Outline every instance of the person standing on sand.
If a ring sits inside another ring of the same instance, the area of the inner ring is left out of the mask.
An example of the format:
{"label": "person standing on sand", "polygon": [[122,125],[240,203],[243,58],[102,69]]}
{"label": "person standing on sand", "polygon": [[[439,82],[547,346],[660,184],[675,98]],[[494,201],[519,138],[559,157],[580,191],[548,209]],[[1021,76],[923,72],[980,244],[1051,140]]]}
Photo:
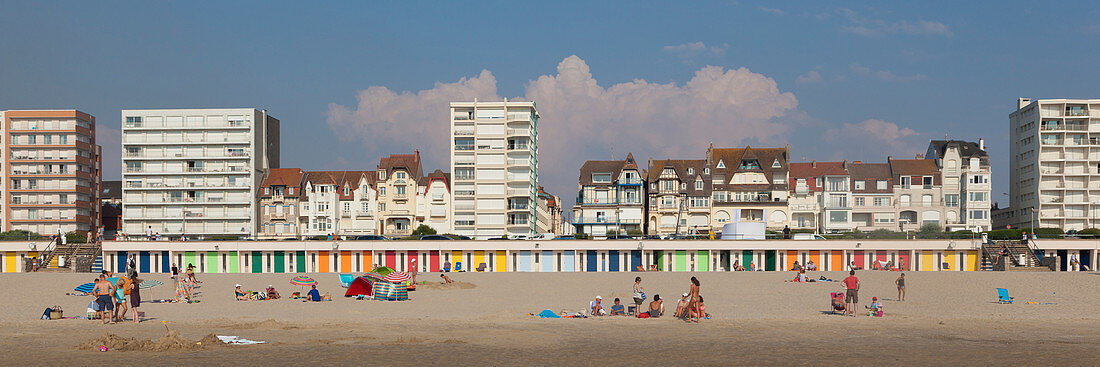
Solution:
{"label": "person standing on sand", "polygon": [[112,291],[113,286],[110,282],[106,280],[106,275],[101,274],[93,289],[93,293],[96,297],[96,302],[99,304],[101,312],[101,318],[104,324],[111,323],[115,323],[113,314],[114,304],[112,297],[113,289]]}
{"label": "person standing on sand", "polygon": [[645,299],[644,290],[640,284],[641,282],[641,278],[639,275],[635,280],[633,292],[633,300],[635,304],[635,312],[640,312],[641,306]]}
{"label": "person standing on sand", "polygon": [[415,284],[416,282],[417,270],[418,272],[417,259],[414,257],[410,259],[410,276],[411,274],[412,283]]}
{"label": "person standing on sand", "polygon": [[696,316],[694,322],[699,323],[700,308],[699,310],[700,302],[700,283],[697,278],[693,276],[691,279],[692,284],[689,291],[689,302],[686,308],[691,311],[688,314],[688,321],[690,322],[692,316]]}
{"label": "person standing on sand", "polygon": [[846,290],[846,294],[845,301],[848,315],[855,317],[853,309],[858,303],[858,292],[860,285],[859,279],[855,275],[855,270],[850,270],[850,276],[844,279],[842,282]]}
{"label": "person standing on sand", "polygon": [[129,296],[130,308],[133,312],[132,315],[134,323],[139,323],[140,320],[137,308],[138,308],[141,302],[140,293],[140,279],[134,276],[131,281],[127,285],[127,287],[130,287],[130,292]]}
{"label": "person standing on sand", "polygon": [[897,286],[898,290],[898,301],[904,301],[905,295],[905,274],[902,272],[895,282]]}

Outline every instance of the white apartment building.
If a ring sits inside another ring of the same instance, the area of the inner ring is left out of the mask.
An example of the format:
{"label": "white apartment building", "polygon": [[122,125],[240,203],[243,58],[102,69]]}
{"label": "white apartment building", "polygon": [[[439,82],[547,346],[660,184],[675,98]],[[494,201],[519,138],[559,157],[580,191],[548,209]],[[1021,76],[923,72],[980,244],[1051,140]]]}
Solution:
{"label": "white apartment building", "polygon": [[985,150],[984,138],[975,143],[956,140],[931,140],[924,158],[935,160],[942,173],[943,179],[943,199],[946,210],[945,230],[971,230],[977,232],[991,230],[991,187],[990,183],[991,171],[989,157]]}
{"label": "white apartment building", "polygon": [[538,113],[533,102],[480,102],[476,100],[472,102],[451,102],[450,107],[451,133],[451,168],[453,183],[452,205],[454,233],[482,239],[506,236],[529,236],[535,234],[535,207],[538,169],[537,130]]}
{"label": "white apartment building", "polygon": [[1027,228],[1035,225],[1040,228],[1051,227],[1073,230],[1100,227],[1100,134],[1100,99],[1038,99],[1020,98],[1017,102],[1017,110],[1010,114],[1010,189],[1009,224],[1016,228]]}
{"label": "white apartment building", "polygon": [[247,108],[230,109],[192,109],[122,110],[123,188],[123,231],[132,236],[143,236],[149,231],[165,236],[182,235],[204,237],[217,235],[254,236],[259,232],[258,187],[268,169],[279,167],[279,121],[262,110]]}

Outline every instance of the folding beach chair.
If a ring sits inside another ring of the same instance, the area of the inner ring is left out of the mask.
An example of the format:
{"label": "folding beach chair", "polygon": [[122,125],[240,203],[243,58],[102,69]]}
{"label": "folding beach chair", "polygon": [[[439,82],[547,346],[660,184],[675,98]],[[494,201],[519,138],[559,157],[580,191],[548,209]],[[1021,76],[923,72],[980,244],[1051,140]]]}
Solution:
{"label": "folding beach chair", "polygon": [[838,299],[838,294],[841,301],[844,296],[842,292],[831,292],[830,297],[829,306],[833,314],[843,314],[846,310],[846,304],[843,302],[836,304],[833,303],[834,300]]}
{"label": "folding beach chair", "polygon": [[355,278],[354,274],[339,274],[339,278],[341,286],[344,288],[348,288]]}
{"label": "folding beach chair", "polygon": [[481,263],[477,269],[477,272],[484,272],[487,270],[487,266],[486,263]]}
{"label": "folding beach chair", "polygon": [[455,264],[454,271],[457,272],[462,272],[462,262],[456,262]]}
{"label": "folding beach chair", "polygon": [[1003,288],[997,288],[998,298],[997,302],[1001,304],[1009,304],[1013,303],[1014,297],[1010,297],[1007,289]]}

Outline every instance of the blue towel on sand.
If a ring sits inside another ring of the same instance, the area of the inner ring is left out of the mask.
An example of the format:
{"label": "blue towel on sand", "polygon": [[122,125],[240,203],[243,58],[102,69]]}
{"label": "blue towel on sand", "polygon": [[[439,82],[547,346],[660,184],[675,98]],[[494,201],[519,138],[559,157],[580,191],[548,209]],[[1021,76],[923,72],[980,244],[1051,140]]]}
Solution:
{"label": "blue towel on sand", "polygon": [[541,312],[537,315],[541,318],[559,318],[561,317],[549,309],[546,309]]}

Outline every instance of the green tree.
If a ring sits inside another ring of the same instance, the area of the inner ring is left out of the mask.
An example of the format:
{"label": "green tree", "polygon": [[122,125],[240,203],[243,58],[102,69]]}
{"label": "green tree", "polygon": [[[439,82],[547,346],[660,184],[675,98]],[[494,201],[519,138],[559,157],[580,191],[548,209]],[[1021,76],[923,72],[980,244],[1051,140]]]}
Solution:
{"label": "green tree", "polygon": [[427,235],[433,235],[437,234],[437,231],[431,227],[427,225],[422,224],[412,231],[412,235],[417,237]]}

